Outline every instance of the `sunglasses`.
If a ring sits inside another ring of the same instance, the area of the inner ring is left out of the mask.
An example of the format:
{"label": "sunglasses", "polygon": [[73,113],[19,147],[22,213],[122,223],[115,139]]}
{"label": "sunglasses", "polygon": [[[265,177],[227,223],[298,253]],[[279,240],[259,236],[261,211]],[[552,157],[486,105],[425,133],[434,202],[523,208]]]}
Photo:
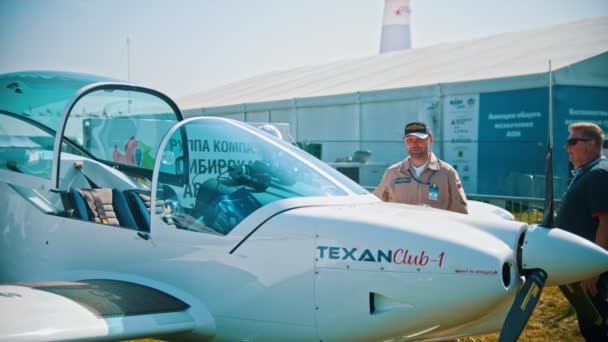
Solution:
{"label": "sunglasses", "polygon": [[567,144],[567,145],[571,146],[575,146],[579,141],[590,141],[594,139],[584,138],[571,138],[566,140]]}

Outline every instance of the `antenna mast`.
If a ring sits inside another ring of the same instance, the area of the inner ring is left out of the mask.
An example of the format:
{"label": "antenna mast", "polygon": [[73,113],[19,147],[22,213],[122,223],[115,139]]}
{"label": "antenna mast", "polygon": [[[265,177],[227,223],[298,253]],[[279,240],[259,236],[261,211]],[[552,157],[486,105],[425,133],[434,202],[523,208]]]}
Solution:
{"label": "antenna mast", "polygon": [[553,138],[553,94],[552,73],[552,69],[551,60],[549,60],[549,128],[549,143],[552,148],[554,143]]}
{"label": "antenna mast", "polygon": [[126,37],[127,55],[127,80],[130,81],[131,81],[130,74],[130,36],[128,36]]}
{"label": "antenna mast", "polygon": [[546,169],[545,190],[545,205],[543,219],[541,225],[546,228],[553,228],[555,223],[554,220],[554,204],[553,181],[553,92],[551,60],[549,60],[549,69],[548,74],[549,80],[548,84],[549,90],[548,98],[549,102],[548,115],[548,128],[547,151]]}

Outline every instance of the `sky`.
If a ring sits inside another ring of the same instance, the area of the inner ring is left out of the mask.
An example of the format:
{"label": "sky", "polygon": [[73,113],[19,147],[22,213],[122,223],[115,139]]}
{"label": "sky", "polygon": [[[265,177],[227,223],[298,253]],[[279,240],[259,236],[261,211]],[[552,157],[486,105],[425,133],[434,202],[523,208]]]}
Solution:
{"label": "sky", "polygon": [[[384,0],[95,0],[0,0],[0,73],[24,70],[61,70],[96,74],[130,81],[159,90],[175,99],[264,73],[375,55],[379,50],[384,4]],[[448,42],[467,40],[505,32],[531,29],[598,16],[608,16],[608,0],[411,0],[411,36],[413,48],[418,48]]]}

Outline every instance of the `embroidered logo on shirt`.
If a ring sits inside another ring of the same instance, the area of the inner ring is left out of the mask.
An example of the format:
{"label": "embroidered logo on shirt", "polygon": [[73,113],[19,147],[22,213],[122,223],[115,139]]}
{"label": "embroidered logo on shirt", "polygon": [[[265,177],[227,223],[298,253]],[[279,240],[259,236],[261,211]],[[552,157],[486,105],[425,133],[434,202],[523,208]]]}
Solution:
{"label": "embroidered logo on shirt", "polygon": [[460,179],[458,178],[456,178],[456,185],[458,189],[462,189],[462,185]]}
{"label": "embroidered logo on shirt", "polygon": [[411,177],[407,176],[405,177],[401,177],[395,178],[395,184],[410,183],[411,183],[412,179]]}

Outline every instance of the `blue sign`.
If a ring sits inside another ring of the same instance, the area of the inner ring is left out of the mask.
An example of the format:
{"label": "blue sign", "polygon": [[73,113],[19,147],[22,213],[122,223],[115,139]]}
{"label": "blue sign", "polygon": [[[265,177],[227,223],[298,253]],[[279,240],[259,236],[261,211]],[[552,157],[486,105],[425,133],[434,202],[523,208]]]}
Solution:
{"label": "blue sign", "polygon": [[573,86],[557,86],[553,88],[554,106],[554,174],[556,178],[554,185],[555,190],[555,195],[559,196],[566,190],[572,166],[568,159],[567,153],[564,149],[565,142],[569,134],[568,129],[569,124],[577,122],[591,122],[596,124],[601,127],[604,132],[608,133],[608,88]]}
{"label": "blue sign", "polygon": [[535,182],[534,178],[545,174],[547,132],[548,132],[548,88],[530,89],[480,94],[478,157],[478,176],[477,193],[484,194],[520,196],[533,196],[542,190],[537,188],[540,182]]}

